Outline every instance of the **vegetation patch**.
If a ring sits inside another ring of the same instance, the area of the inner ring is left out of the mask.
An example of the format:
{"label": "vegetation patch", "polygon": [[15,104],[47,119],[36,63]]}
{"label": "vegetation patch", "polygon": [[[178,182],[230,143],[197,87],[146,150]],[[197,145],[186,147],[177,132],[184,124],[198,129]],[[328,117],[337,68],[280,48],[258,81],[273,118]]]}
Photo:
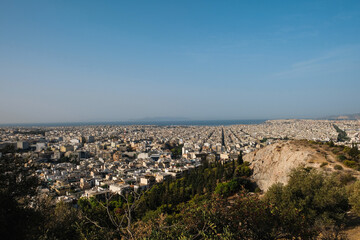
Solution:
{"label": "vegetation patch", "polygon": [[338,133],[337,141],[339,142],[343,142],[351,140],[350,139],[347,135],[347,134],[344,130],[340,129],[337,125],[333,124],[333,126]]}
{"label": "vegetation patch", "polygon": [[328,165],[328,163],[326,162],[322,162],[324,163],[321,163],[320,167],[323,167]]}
{"label": "vegetation patch", "polygon": [[352,146],[350,147],[342,145],[335,145],[332,141],[328,142],[327,142],[306,141],[312,146],[316,146],[317,147],[321,146],[325,150],[330,152],[334,154],[337,161],[338,161],[342,163],[346,166],[355,170],[360,171],[360,151],[358,148],[357,144],[352,144]]}
{"label": "vegetation patch", "polygon": [[342,166],[337,164],[337,165],[334,166],[334,169],[337,170],[343,170],[343,167]]}
{"label": "vegetation patch", "polygon": [[76,205],[59,202],[54,206],[46,199],[36,199],[36,192],[39,182],[32,175],[31,167],[23,168],[25,159],[7,156],[0,158],[0,213],[0,220],[3,224],[0,228],[0,233],[6,239],[178,239],[243,239],[247,240],[274,239],[316,239],[320,236],[339,236],[327,239],[341,239],[339,233],[345,221],[346,213],[349,209],[360,215],[360,183],[350,175],[339,172],[328,175],[311,168],[297,168],[292,171],[287,185],[274,184],[262,198],[254,192],[261,192],[249,179],[252,173],[248,163],[242,161],[242,155],[237,159],[223,164],[219,162],[211,163],[204,161],[202,166],[186,174],[181,178],[154,185],[151,189],[141,193],[133,192],[101,198],[81,198]]}

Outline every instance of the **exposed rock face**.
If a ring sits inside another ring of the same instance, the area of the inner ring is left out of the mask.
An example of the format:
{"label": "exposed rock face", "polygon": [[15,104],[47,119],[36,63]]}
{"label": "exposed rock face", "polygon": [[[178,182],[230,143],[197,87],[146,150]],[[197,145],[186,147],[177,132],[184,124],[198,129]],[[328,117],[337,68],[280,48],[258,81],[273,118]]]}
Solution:
{"label": "exposed rock face", "polygon": [[250,162],[253,170],[253,174],[252,178],[256,181],[260,189],[266,192],[270,186],[275,183],[278,182],[285,184],[288,182],[288,176],[292,169],[301,165],[304,166],[319,167],[322,162],[333,161],[333,156],[328,155],[325,153],[306,145],[302,144],[298,141],[289,141],[287,142],[280,142],[269,145],[263,148],[245,155],[243,160]]}

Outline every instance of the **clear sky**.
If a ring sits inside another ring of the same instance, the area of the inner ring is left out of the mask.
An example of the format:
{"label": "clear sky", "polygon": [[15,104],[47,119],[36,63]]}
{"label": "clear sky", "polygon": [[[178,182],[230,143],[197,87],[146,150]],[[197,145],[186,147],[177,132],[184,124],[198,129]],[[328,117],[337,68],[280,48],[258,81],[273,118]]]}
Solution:
{"label": "clear sky", "polygon": [[153,117],[183,117],[191,119],[241,119],[311,117],[360,112],[360,1],[331,1],[284,1],[269,0],[203,1],[147,1],[74,1],[0,0],[0,123],[21,123],[95,121],[115,121]]}

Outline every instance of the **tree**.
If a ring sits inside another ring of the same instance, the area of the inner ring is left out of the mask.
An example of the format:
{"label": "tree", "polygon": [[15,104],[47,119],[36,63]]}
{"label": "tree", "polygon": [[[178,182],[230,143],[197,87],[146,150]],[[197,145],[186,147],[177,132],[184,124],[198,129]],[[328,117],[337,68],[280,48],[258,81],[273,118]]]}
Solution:
{"label": "tree", "polygon": [[78,225],[77,225],[80,221],[79,215],[79,211],[70,204],[61,201],[54,205],[52,201],[49,197],[45,197],[40,199],[37,205],[37,211],[41,213],[42,218],[41,223],[39,226],[39,235],[38,239],[44,239],[73,240],[80,239],[80,235],[78,229]]}
{"label": "tree", "polygon": [[289,181],[287,185],[276,184],[271,187],[266,194],[265,199],[270,205],[276,206],[275,214],[279,216],[280,223],[291,236],[298,236],[304,238],[312,236],[318,232],[320,227],[326,226],[334,226],[338,227],[344,222],[345,214],[349,207],[345,189],[337,179],[335,175],[325,175],[313,169],[296,168],[291,172]]}
{"label": "tree", "polygon": [[360,182],[359,180],[357,181],[348,187],[349,200],[350,206],[351,204],[352,209],[356,214],[360,216]]}
{"label": "tree", "polygon": [[78,202],[81,211],[80,218],[81,222],[78,226],[78,230],[80,231],[82,236],[86,239],[134,239],[134,230],[136,219],[135,209],[139,207],[142,203],[139,199],[147,193],[145,192],[137,193],[133,191],[125,194],[112,194],[105,197],[105,202],[94,198],[89,199],[81,198]]}
{"label": "tree", "polygon": [[348,153],[351,158],[351,159],[356,160],[358,160],[358,158],[360,155],[360,150],[359,150],[357,145],[356,144],[352,144],[352,148],[350,149]]}
{"label": "tree", "polygon": [[250,177],[252,173],[252,171],[249,166],[251,165],[247,162],[244,162],[236,168],[235,175],[238,177]]}
{"label": "tree", "polygon": [[36,189],[39,183],[37,178],[32,173],[31,167],[27,167],[25,159],[17,157],[13,154],[7,154],[0,158],[0,235],[6,239],[31,239],[36,238],[34,234],[36,232],[37,222],[40,218],[40,215],[36,212],[34,208],[31,208],[32,200],[36,193]]}
{"label": "tree", "polygon": [[241,150],[240,153],[238,156],[237,160],[237,164],[240,165],[243,163],[243,155]]}
{"label": "tree", "polygon": [[172,153],[172,155],[174,159],[178,159],[181,158],[182,154],[182,150],[183,144],[179,145],[178,145],[170,149],[170,150]]}
{"label": "tree", "polygon": [[226,198],[219,198],[217,194],[206,197],[195,197],[180,208],[178,213],[174,216],[170,216],[166,214],[160,214],[146,222],[140,221],[137,225],[139,230],[136,236],[140,239],[226,239],[257,240],[275,239],[273,229],[274,227],[270,210],[265,203],[260,200],[254,195],[252,196],[243,191],[241,191],[230,200]]}

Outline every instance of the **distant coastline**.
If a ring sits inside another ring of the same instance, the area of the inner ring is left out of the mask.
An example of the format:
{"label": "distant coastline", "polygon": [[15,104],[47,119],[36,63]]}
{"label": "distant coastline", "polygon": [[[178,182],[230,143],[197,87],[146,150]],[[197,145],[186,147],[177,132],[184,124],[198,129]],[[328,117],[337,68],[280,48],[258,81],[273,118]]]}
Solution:
{"label": "distant coastline", "polygon": [[6,124],[0,124],[0,127],[59,127],[63,126],[67,127],[76,126],[104,126],[112,125],[119,126],[140,125],[144,125],[167,126],[218,126],[239,125],[244,124],[248,125],[255,124],[260,124],[266,121],[266,119],[256,119],[252,120],[183,120],[155,121],[157,120],[151,121],[146,120],[142,121],[125,121],[103,122],[79,122],[57,123],[28,123]]}

